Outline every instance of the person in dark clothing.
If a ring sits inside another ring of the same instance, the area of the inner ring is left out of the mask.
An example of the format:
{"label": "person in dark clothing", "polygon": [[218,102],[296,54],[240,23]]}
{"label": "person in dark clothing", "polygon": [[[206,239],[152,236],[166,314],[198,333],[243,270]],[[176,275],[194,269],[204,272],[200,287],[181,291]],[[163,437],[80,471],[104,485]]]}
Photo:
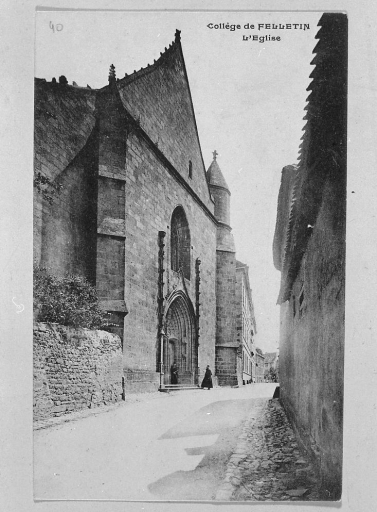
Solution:
{"label": "person in dark clothing", "polygon": [[176,363],[174,360],[174,362],[171,366],[171,384],[178,384],[178,368]]}
{"label": "person in dark clothing", "polygon": [[201,387],[203,390],[206,386],[207,387],[209,391],[212,387],[213,389],[212,378],[212,373],[210,369],[209,365],[207,365],[204,378],[202,382]]}

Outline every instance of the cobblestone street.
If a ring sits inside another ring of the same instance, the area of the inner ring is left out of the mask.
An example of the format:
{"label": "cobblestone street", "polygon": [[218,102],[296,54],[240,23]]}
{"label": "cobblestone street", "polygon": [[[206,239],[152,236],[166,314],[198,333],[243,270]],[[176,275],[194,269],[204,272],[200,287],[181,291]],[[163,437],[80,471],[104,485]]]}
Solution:
{"label": "cobblestone street", "polygon": [[262,398],[256,398],[253,410],[249,415],[244,425],[235,450],[228,463],[225,480],[217,492],[216,499],[223,501],[313,501],[321,499],[318,487],[318,479],[315,471],[308,459],[300,450],[293,431],[282,407],[278,399],[267,400]]}

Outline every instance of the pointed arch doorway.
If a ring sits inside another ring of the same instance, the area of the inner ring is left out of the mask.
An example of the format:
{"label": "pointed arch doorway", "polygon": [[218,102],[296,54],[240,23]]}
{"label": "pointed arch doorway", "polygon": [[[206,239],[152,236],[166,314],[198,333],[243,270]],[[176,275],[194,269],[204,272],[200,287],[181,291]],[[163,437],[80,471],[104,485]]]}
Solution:
{"label": "pointed arch doorway", "polygon": [[164,366],[165,370],[164,379],[165,384],[171,384],[171,367],[175,361],[178,368],[178,384],[196,384],[197,366],[198,359],[196,339],[196,325],[193,307],[189,298],[182,292],[177,292],[168,303],[165,316],[165,325],[164,348],[163,352],[164,356]]}

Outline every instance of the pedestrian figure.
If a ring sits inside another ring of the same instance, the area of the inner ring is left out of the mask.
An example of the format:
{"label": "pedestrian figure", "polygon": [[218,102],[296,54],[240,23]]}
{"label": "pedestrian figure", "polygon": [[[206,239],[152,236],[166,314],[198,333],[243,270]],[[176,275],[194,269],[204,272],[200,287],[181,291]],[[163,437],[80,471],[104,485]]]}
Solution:
{"label": "pedestrian figure", "polygon": [[175,360],[171,367],[171,384],[178,384],[178,368],[176,363]]}
{"label": "pedestrian figure", "polygon": [[202,382],[201,387],[203,390],[206,386],[207,387],[209,391],[212,387],[213,389],[212,378],[212,373],[210,369],[209,365],[207,365],[204,378]]}

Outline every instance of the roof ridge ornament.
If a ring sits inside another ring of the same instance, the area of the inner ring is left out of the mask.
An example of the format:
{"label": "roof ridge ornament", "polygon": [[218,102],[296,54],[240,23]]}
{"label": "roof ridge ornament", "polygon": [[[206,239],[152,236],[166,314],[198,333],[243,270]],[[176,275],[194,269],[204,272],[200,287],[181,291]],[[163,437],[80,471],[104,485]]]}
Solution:
{"label": "roof ridge ornament", "polygon": [[215,149],[212,154],[213,154],[213,160],[216,161],[218,154],[218,153]]}
{"label": "roof ridge ornament", "polygon": [[109,76],[108,78],[109,84],[114,83],[115,83],[116,79],[116,75],[115,66],[112,64],[111,63],[109,70]]}
{"label": "roof ridge ornament", "polygon": [[175,43],[179,43],[181,40],[181,35],[180,37],[181,31],[177,29],[176,28],[175,37]]}

